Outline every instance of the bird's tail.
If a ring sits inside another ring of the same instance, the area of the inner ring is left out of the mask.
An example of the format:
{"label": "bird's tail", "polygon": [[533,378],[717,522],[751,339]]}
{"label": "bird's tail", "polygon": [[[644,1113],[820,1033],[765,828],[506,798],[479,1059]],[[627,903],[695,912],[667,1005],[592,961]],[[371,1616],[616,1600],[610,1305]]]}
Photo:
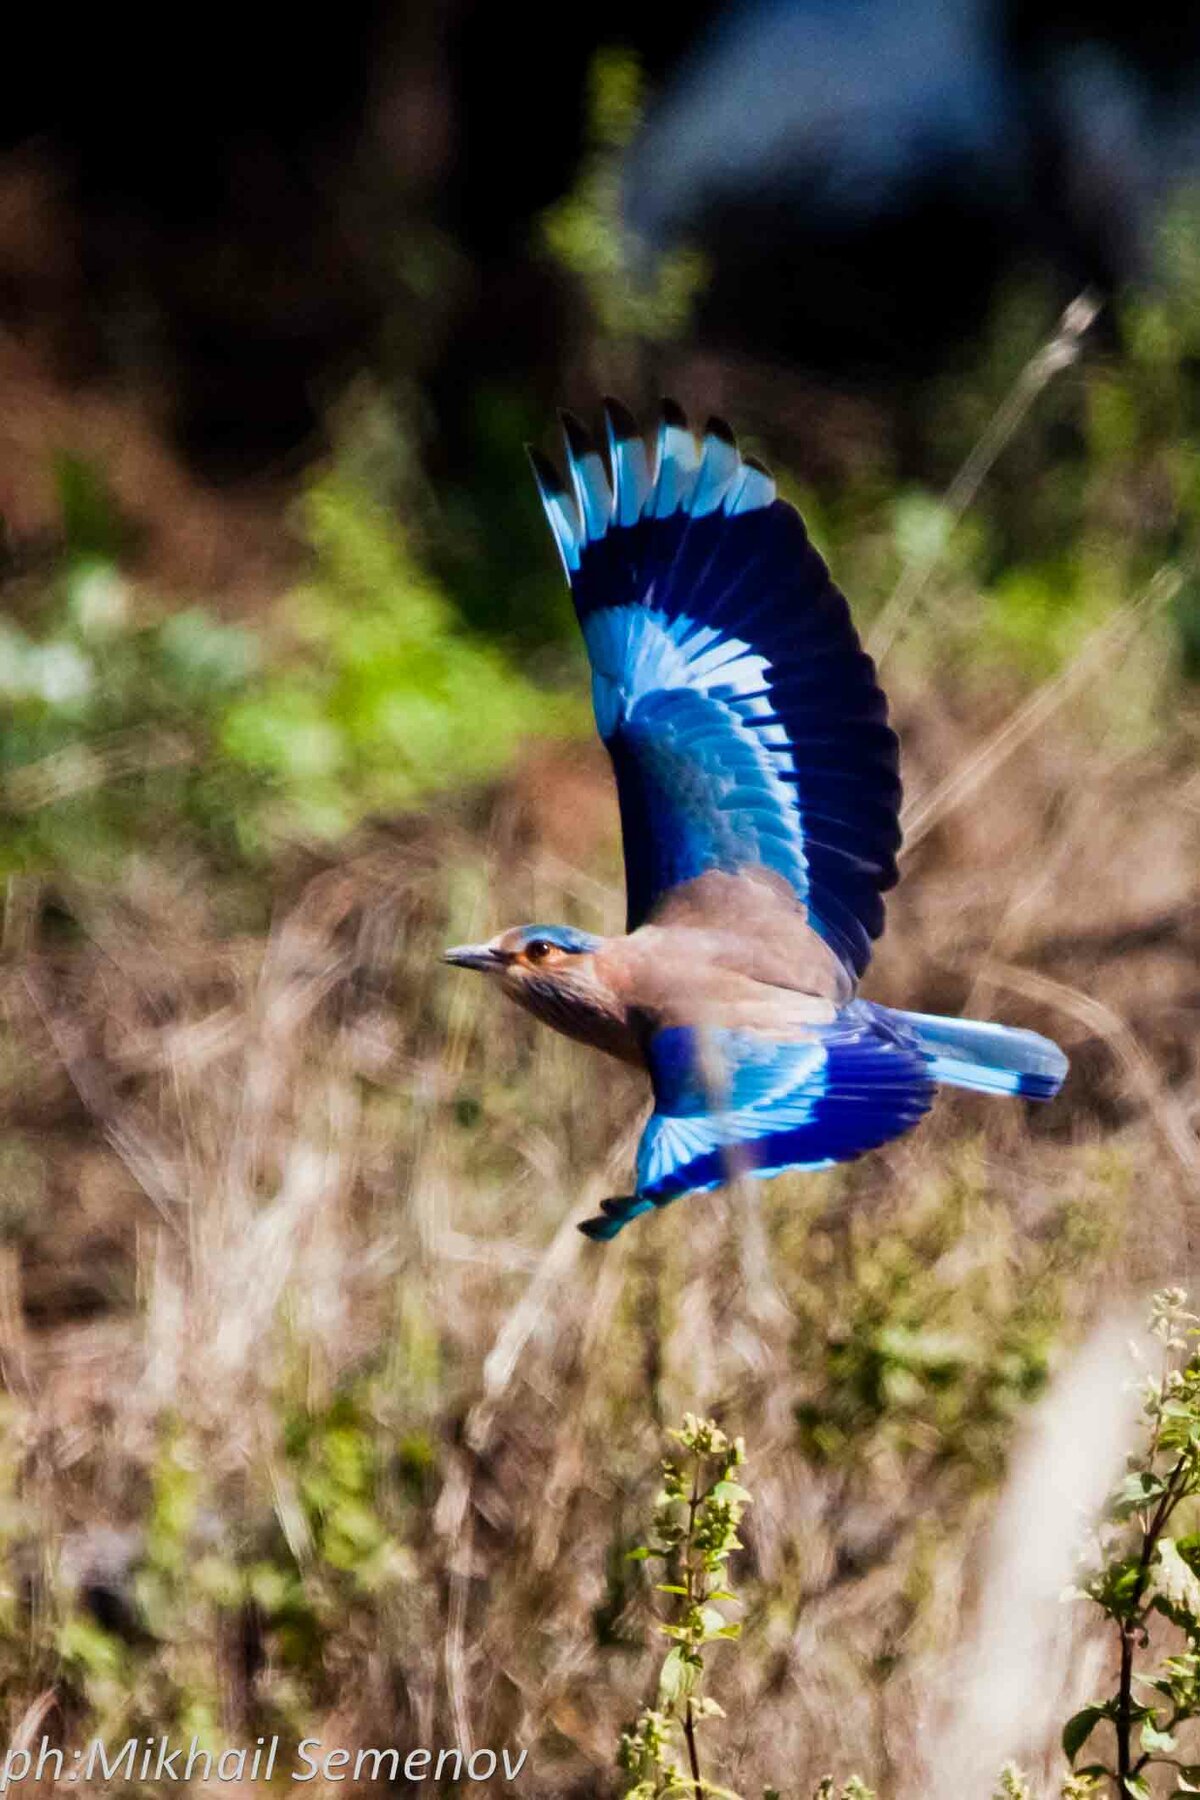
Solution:
{"label": "bird's tail", "polygon": [[903,1036],[914,1038],[936,1082],[986,1093],[1016,1095],[1043,1101],[1052,1099],[1061,1087],[1068,1069],[1068,1059],[1054,1042],[1034,1032],[970,1019],[934,1016],[875,1006],[873,1011]]}

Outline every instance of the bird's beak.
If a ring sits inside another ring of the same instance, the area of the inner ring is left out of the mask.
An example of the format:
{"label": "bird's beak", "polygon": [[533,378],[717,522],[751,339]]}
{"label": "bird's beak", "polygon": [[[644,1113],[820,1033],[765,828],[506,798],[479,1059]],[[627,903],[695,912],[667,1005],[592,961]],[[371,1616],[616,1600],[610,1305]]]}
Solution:
{"label": "bird's beak", "polygon": [[453,966],[481,970],[493,970],[503,966],[503,959],[499,953],[486,944],[472,945],[467,944],[453,947],[443,951],[441,960]]}

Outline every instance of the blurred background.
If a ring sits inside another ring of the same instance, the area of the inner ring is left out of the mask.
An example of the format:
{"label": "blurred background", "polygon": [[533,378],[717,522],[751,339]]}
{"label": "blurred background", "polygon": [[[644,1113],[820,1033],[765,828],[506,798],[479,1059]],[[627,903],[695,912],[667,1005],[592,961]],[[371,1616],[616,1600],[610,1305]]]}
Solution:
{"label": "blurred background", "polygon": [[[7,1741],[163,1734],[530,1746],[520,1791],[536,1797],[619,1793],[612,1753],[657,1667],[642,1566],[625,1560],[653,1499],[663,1426],[691,1407],[746,1435],[756,1506],[747,1524],[745,1643],[715,1670],[726,1712],[718,1778],[806,1797],[825,1770],[858,1768],[889,1800],[931,1793],[937,1768],[972,1788],[946,1721],[967,1718],[987,1771],[1014,1755],[1057,1794],[1057,1730],[1104,1660],[1075,1614],[1017,1645],[1002,1681],[975,1628],[1011,1573],[997,1523],[1037,1409],[1149,1286],[1191,1279],[1200,1160],[1200,771],[1200,14],[1081,0],[798,0],[559,11],[349,0],[331,17],[218,5],[169,26],[43,14],[4,109],[0,165],[0,1697]],[[556,404],[595,422],[606,391],[651,420],[660,395],[727,416],[802,509],[882,666],[904,745],[909,849],[868,991],[882,1001],[1029,1023],[1065,1043],[1074,1071],[1062,1101],[1038,1114],[953,1095],[919,1133],[855,1167],[692,1203],[597,1253],[572,1226],[626,1181],[641,1090],[436,963],[441,946],[539,916],[617,930],[624,912],[614,800],[588,715],[582,650],[521,446],[553,447]],[[1094,1433],[1063,1440],[1065,1492],[1111,1456],[1125,1370],[1101,1363]]]}

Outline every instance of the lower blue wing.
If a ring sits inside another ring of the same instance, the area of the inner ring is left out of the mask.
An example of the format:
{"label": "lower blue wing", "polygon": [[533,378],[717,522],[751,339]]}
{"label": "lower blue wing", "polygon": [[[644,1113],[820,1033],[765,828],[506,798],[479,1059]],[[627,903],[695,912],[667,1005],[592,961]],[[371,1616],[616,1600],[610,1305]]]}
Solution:
{"label": "lower blue wing", "polygon": [[935,1080],[927,1059],[911,1037],[863,1002],[853,1002],[828,1026],[814,1027],[803,1042],[782,1042],[753,1033],[674,1027],[657,1032],[648,1049],[656,1106],[638,1148],[635,1195],[605,1202],[603,1217],[587,1221],[582,1228],[592,1238],[611,1238],[632,1218],[688,1193],[710,1190],[742,1175],[769,1176],[791,1169],[815,1170],[854,1158],[904,1133],[930,1109]]}

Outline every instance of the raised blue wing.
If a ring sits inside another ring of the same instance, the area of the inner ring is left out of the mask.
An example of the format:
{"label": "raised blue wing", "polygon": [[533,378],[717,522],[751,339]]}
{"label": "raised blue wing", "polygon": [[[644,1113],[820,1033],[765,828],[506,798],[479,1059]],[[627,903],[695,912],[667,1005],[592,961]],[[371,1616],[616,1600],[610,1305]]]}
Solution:
{"label": "raised blue wing", "polygon": [[935,1076],[916,1041],[865,1002],[851,1002],[829,1026],[814,1027],[804,1042],[782,1042],[753,1033],[671,1026],[654,1035],[648,1053],[656,1105],[638,1147],[635,1195],[604,1202],[604,1214],[581,1227],[592,1238],[610,1239],[631,1219],[688,1193],[711,1190],[741,1175],[771,1176],[789,1169],[815,1170],[852,1159],[904,1133],[930,1109]]}
{"label": "raised blue wing", "polygon": [[591,661],[596,720],[615,767],[622,819],[630,930],[642,923],[668,891],[708,871],[764,867],[789,882],[814,925],[855,978],[863,972],[884,920],[882,893],[895,882],[900,791],[897,746],[872,663],[861,649],[846,604],[793,508],[777,498],[773,481],[757,463],[740,457],[728,427],[713,421],[699,450],[678,407],[664,406],[653,475],[637,428],[623,407],[607,404],[610,470],[574,420],[565,420],[571,491],[542,457],[532,458],[542,497],[566,570]]}

